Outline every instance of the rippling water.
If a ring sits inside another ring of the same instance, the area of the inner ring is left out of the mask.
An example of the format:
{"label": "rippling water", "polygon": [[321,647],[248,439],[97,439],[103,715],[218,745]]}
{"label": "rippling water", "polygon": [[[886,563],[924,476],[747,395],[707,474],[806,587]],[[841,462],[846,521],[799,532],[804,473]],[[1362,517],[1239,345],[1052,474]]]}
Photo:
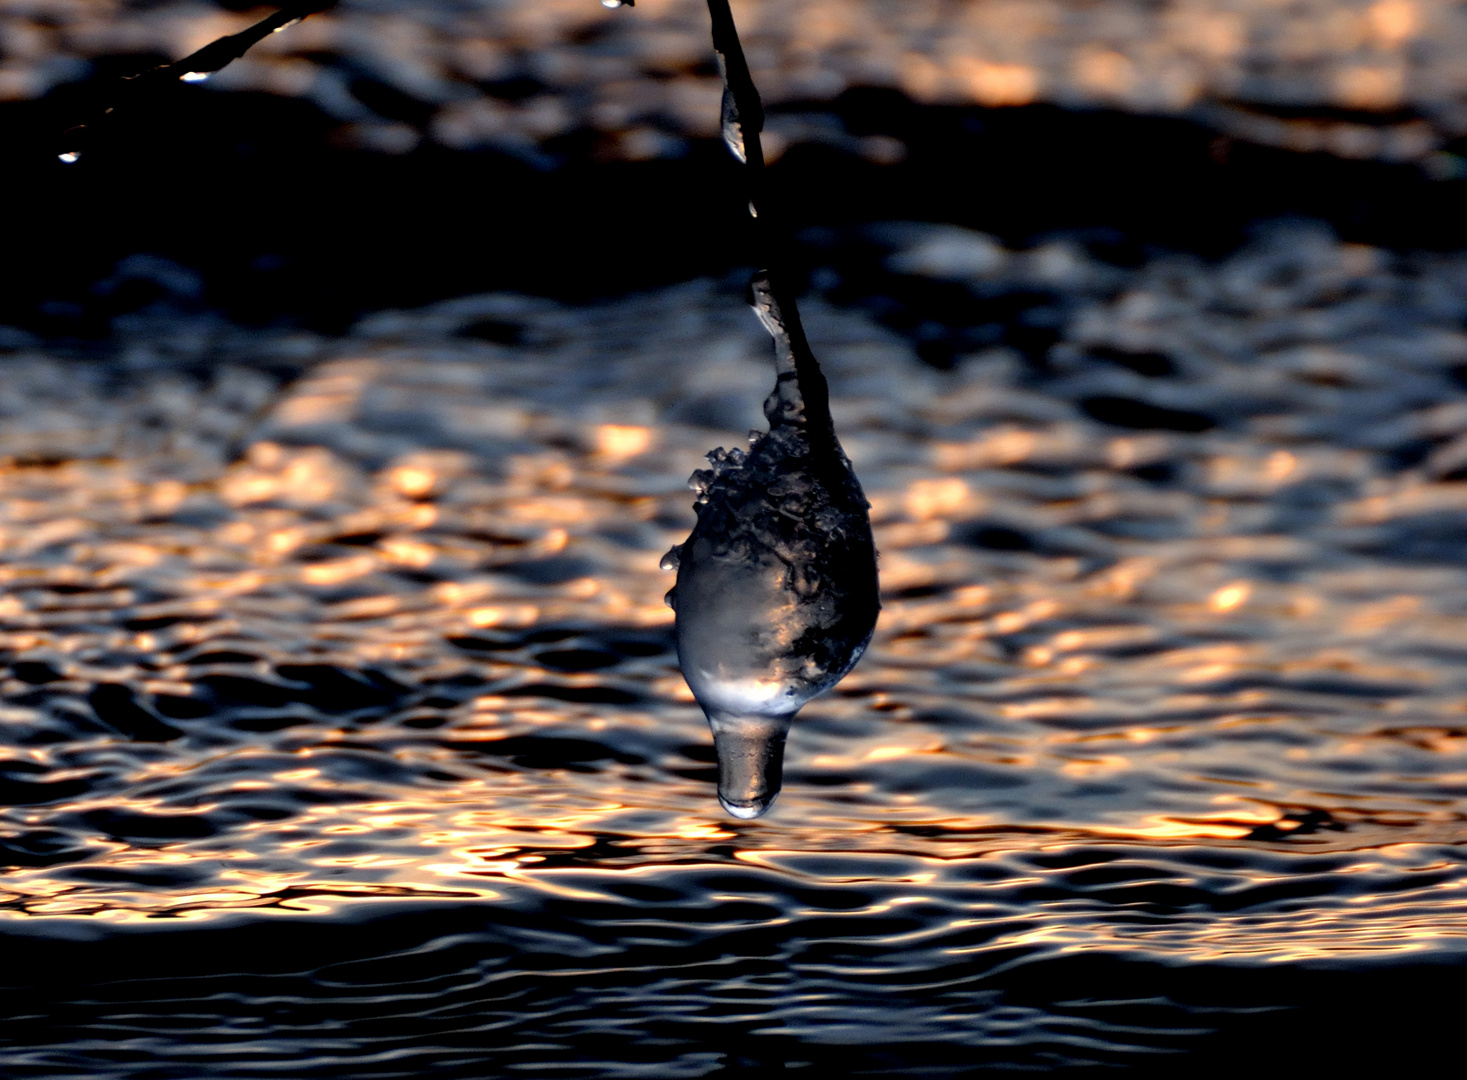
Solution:
{"label": "rippling water", "polygon": [[[137,323],[117,359],[67,362],[16,353],[0,368],[5,672],[0,796],[7,1076],[687,1075],[781,1068],[945,1076],[980,1067],[1133,1064],[1205,1044],[1249,1016],[1330,991],[1298,981],[1317,969],[1384,972],[1460,960],[1466,935],[1467,675],[1466,260],[1390,255],[1293,224],[1218,265],[1176,256],[1117,270],[1064,240],[1018,253],[957,229],[886,225],[860,235],[853,268],[816,275],[837,304],[811,301],[805,322],[830,377],[836,424],[873,504],[885,605],[870,653],[834,693],[804,708],[789,739],[784,796],[765,820],[738,822],[719,812],[708,729],[676,670],[660,557],[693,521],[686,480],[710,448],[742,441],[772,380],[767,339],[729,286],[702,281],[589,309],[500,294],[371,317],[344,339],[243,336],[211,324]],[[988,316],[964,329],[921,309],[921,296],[958,296]],[[952,371],[922,363],[913,347],[940,335],[960,344]]]}

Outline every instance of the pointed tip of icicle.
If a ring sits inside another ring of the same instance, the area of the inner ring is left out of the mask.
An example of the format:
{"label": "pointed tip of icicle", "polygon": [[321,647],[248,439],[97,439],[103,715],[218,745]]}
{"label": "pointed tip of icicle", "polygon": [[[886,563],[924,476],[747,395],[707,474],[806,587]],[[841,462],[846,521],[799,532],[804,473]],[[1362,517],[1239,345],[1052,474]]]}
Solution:
{"label": "pointed tip of icicle", "polygon": [[723,809],[734,818],[748,820],[761,816],[773,805],[781,790],[783,755],[792,714],[768,715],[719,713],[715,711],[710,718],[719,767],[718,796]]}

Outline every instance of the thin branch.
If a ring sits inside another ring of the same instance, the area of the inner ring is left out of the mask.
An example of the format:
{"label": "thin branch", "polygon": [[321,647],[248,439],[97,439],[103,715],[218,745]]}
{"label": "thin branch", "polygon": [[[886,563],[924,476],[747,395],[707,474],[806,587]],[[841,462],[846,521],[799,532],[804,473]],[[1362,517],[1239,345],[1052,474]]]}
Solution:
{"label": "thin branch", "polygon": [[302,2],[287,4],[271,15],[240,32],[220,38],[179,60],[118,81],[108,92],[92,102],[81,122],[69,127],[60,137],[58,155],[63,161],[74,162],[80,157],[85,141],[92,137],[98,124],[120,107],[144,95],[181,81],[199,81],[241,57],[253,46],[273,33],[280,31],[308,16],[332,8],[339,0],[306,0]]}
{"label": "thin branch", "polygon": [[751,180],[762,176],[764,160],[760,138],[764,123],[764,112],[761,99],[751,76],[732,15],[728,0],[707,0],[711,19],[713,43],[724,85],[722,104],[722,131],[725,142],[734,156],[751,169]]}
{"label": "thin branch", "polygon": [[722,104],[722,133],[726,146],[743,167],[747,182],[748,209],[754,220],[756,254],[766,267],[752,280],[750,301],[771,333],[789,349],[789,360],[801,388],[808,421],[828,428],[829,422],[827,383],[806,338],[790,281],[784,247],[765,195],[765,163],[761,139],[766,113],[749,69],[728,0],[707,0],[712,26],[713,43],[724,85]]}

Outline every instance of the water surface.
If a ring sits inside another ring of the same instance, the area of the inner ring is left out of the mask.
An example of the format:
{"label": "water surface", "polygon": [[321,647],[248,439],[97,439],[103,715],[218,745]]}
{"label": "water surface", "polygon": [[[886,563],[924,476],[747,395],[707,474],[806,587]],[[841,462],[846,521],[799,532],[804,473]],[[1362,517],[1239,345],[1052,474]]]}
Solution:
{"label": "water surface", "polygon": [[[1145,1065],[1272,1022],[1374,980],[1377,1007],[1423,1017],[1444,1001],[1421,972],[1463,957],[1467,776],[1466,335],[1460,258],[1392,256],[1295,224],[1216,266],[1177,256],[1122,271],[1064,240],[1017,253],[961,230],[887,225],[861,234],[862,266],[816,277],[838,304],[810,301],[806,329],[829,374],[836,427],[871,499],[884,595],[875,641],[857,669],[793,725],[780,803],[758,822],[721,814],[707,724],[676,669],[661,557],[693,522],[687,478],[710,448],[742,441],[769,386],[768,340],[728,285],[701,281],[588,309],[500,294],[373,316],[345,338],[244,334],[213,323],[137,319],[105,362],[14,352],[0,370],[4,687],[0,896],[7,947],[4,1072],[19,1077],[538,1075],[685,1076],[780,1067],[951,1076],[987,1066]],[[984,316],[955,321],[923,298],[955,295]],[[951,371],[917,359],[937,339]]]}

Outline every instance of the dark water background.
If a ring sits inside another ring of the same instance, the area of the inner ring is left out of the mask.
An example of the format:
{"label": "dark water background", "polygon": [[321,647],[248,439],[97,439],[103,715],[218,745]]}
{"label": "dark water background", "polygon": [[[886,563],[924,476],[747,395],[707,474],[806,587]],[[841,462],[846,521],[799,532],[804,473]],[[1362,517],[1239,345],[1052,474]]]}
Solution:
{"label": "dark water background", "polygon": [[[12,175],[30,212],[14,222],[3,371],[3,691],[0,1075],[22,1077],[972,1075],[987,1069],[1195,1071],[1418,1067],[1453,1050],[1463,935],[1467,571],[1467,344],[1459,181],[1432,181],[1417,168],[1217,144],[1215,132],[1183,122],[1053,110],[916,109],[892,94],[850,94],[839,104],[853,130],[899,134],[909,157],[884,168],[821,147],[793,151],[775,167],[810,275],[809,334],[830,375],[837,426],[873,502],[886,604],[872,651],[849,680],[796,721],[781,801],[767,819],[738,823],[718,813],[708,734],[675,669],[659,557],[692,523],[686,479],[706,450],[742,440],[770,383],[767,341],[742,306],[741,243],[727,165],[708,144],[679,161],[535,169],[502,158],[431,150],[395,160],[326,148],[305,106],[186,94],[75,170],[24,156]],[[41,107],[11,106],[17,148],[43,127]]]}

